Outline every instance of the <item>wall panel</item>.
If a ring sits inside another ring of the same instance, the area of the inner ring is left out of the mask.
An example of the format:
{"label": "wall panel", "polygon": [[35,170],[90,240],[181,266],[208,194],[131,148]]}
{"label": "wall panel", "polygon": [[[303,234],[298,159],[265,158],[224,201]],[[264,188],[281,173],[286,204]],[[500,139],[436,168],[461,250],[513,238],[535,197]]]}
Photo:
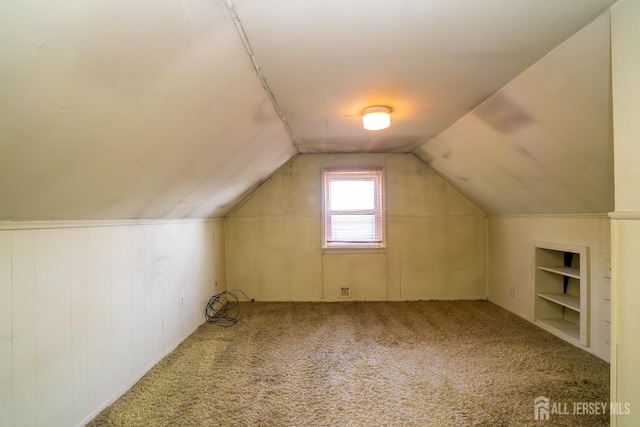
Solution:
{"label": "wall panel", "polygon": [[[194,236],[198,236],[205,250],[196,251],[192,248],[190,253],[198,260],[194,263],[201,268],[197,275],[209,285],[205,287],[190,288],[187,294],[190,295],[189,300],[185,302],[185,306],[193,307],[195,303],[196,310],[189,310],[190,316],[188,321],[192,324],[197,323],[202,316],[202,308],[205,307],[212,295],[218,293],[223,290],[227,289],[227,282],[225,260],[226,233],[225,222],[219,221],[202,224],[192,224],[191,229]],[[203,254],[213,254],[213,263],[210,259],[203,259]],[[192,276],[191,280],[197,279]]]}
{"label": "wall panel", "polygon": [[86,272],[86,228],[75,228],[70,230],[70,237],[71,241],[70,248],[71,314],[73,381],[74,424],[78,424],[89,415],[88,382],[87,330],[87,305]]}
{"label": "wall panel", "polygon": [[[339,155],[301,155],[275,175],[227,218],[227,269],[230,288],[240,288],[259,300],[342,300],[337,291],[343,284],[353,286],[351,298],[366,300],[447,299],[459,298],[466,299],[486,298],[486,216],[447,184],[415,156],[402,154],[343,154]],[[384,169],[387,249],[372,251],[322,249],[322,168],[379,167]]]}
{"label": "wall panel", "polygon": [[400,252],[400,299],[407,299],[477,299],[486,298],[486,251],[485,218],[480,218],[442,217],[438,218],[393,218],[389,221],[395,224],[398,230],[398,243],[390,242],[389,251]]}
{"label": "wall panel", "polygon": [[[0,426],[68,426],[83,425],[134,383],[155,363],[204,321],[203,306],[214,291],[214,276],[219,276],[221,285],[226,283],[223,265],[224,223],[219,221],[175,221],[144,224],[106,224],[76,223],[68,227],[53,223],[49,229],[45,224],[22,223],[20,229],[0,231]],[[183,293],[194,297],[185,301],[184,309],[179,310],[177,296]],[[214,238],[219,242],[215,253]]]}
{"label": "wall panel", "polygon": [[133,345],[132,338],[132,273],[131,226],[113,227],[110,234],[111,243],[111,273],[112,293],[111,297],[112,305],[113,374],[114,390],[125,390],[133,374],[132,357],[132,349]]}
{"label": "wall panel", "polygon": [[387,289],[387,258],[384,252],[372,252],[346,254],[338,252],[327,253],[322,258],[323,266],[323,298],[330,300],[341,300],[341,288],[349,287],[350,298],[357,300],[388,300]]}
{"label": "wall panel", "polygon": [[154,308],[153,269],[154,259],[157,251],[153,237],[155,228],[152,224],[143,226],[144,236],[144,258],[143,262],[144,268],[144,282],[143,303],[145,317],[143,322],[144,328],[145,365],[149,364],[154,359],[153,342],[153,335],[154,315],[156,319],[158,315]]}
{"label": "wall panel", "polygon": [[[214,253],[213,258],[217,258],[215,254],[212,250],[213,246],[199,249],[197,245],[191,244],[187,244],[182,246],[180,250],[183,264],[183,267],[178,273],[181,283],[181,291],[184,298],[184,307],[181,318],[184,326],[196,324],[202,317],[202,311],[193,310],[194,307],[204,307],[206,303],[200,300],[203,289],[196,287],[191,284],[197,282],[198,278],[203,278],[210,285],[204,289],[204,293],[209,297],[214,293],[213,282],[208,276],[209,269],[214,269],[217,261],[209,262],[205,260],[206,253]],[[209,243],[213,245],[213,239],[220,236],[214,236],[211,232],[214,223],[191,223],[184,226],[181,236],[189,242],[198,242],[203,245]],[[223,226],[225,221],[218,221]],[[211,238],[211,242],[207,241]],[[183,329],[180,333],[184,333]]]}
{"label": "wall panel", "polygon": [[164,318],[163,305],[166,282],[167,270],[167,237],[165,233],[165,226],[161,224],[151,226],[149,238],[146,242],[147,246],[147,253],[151,258],[147,258],[149,275],[148,280],[150,286],[146,295],[146,300],[150,302],[151,323],[147,326],[150,333],[150,361],[158,360],[164,352]]}
{"label": "wall panel", "polygon": [[640,181],[640,170],[637,163],[640,158],[640,126],[638,122],[638,113],[640,109],[640,18],[640,2],[633,0],[623,0],[616,3],[611,10],[612,58],[612,70],[615,174],[615,212],[611,213],[612,220],[611,283],[611,347],[612,351],[611,400],[615,402],[631,402],[632,414],[614,416],[611,420],[611,426],[640,426],[640,411],[637,406],[640,401],[640,365],[637,360],[640,353],[640,341],[637,334],[639,316],[640,292],[638,281],[640,274],[640,244],[640,193],[637,186]]}
{"label": "wall panel", "polygon": [[163,342],[174,342],[180,339],[180,333],[182,329],[183,310],[184,306],[180,307],[180,300],[183,296],[182,283],[183,272],[181,270],[185,263],[185,253],[180,236],[184,234],[186,228],[184,224],[177,227],[173,227],[167,230],[168,248],[170,254],[168,258],[167,271],[167,278],[163,292],[164,332]]}
{"label": "wall panel", "polygon": [[145,321],[146,317],[145,290],[145,226],[133,227],[131,233],[131,258],[132,282],[131,286],[132,312],[131,320],[132,334],[132,365],[133,370],[132,374],[133,378],[141,376],[147,370],[147,338]]}
{"label": "wall panel", "polygon": [[46,425],[69,425],[73,423],[73,400],[71,327],[70,244],[70,231],[66,229],[36,230],[35,235],[35,323],[37,406],[38,423]]}
{"label": "wall panel", "polygon": [[15,425],[37,425],[36,375],[36,366],[35,357],[36,353],[35,324],[35,232],[28,230],[12,232],[12,261],[13,313],[13,378]]}
{"label": "wall panel", "polygon": [[86,255],[87,334],[88,373],[89,407],[95,407],[110,398],[113,388],[113,352],[112,319],[111,259],[110,234],[109,228],[92,228],[87,230]]}
{"label": "wall panel", "polygon": [[11,265],[11,232],[0,231],[0,425],[13,425],[14,417],[14,391],[10,386],[13,382],[12,350],[13,352],[11,327],[12,323],[12,309],[11,302],[12,298]]}

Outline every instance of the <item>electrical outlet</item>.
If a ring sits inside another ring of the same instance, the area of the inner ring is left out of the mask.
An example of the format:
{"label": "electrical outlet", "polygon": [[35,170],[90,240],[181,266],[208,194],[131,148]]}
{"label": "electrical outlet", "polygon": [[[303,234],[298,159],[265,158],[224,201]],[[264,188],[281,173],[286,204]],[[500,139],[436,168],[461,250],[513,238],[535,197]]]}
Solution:
{"label": "electrical outlet", "polygon": [[346,298],[350,297],[350,288],[348,287],[343,287],[340,287],[340,297]]}
{"label": "electrical outlet", "polygon": [[509,296],[513,298],[514,296],[514,288],[510,288],[509,291]]}
{"label": "electrical outlet", "polygon": [[184,306],[184,296],[181,295],[179,298],[179,309],[182,310]]}

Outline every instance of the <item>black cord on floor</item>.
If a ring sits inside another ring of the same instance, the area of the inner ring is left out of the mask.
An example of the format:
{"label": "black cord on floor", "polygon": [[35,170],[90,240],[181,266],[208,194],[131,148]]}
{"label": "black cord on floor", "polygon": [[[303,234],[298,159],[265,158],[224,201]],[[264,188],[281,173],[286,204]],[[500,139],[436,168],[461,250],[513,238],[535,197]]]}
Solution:
{"label": "black cord on floor", "polygon": [[230,291],[224,291],[211,297],[205,309],[205,315],[207,322],[215,324],[224,327],[229,327],[235,325],[238,319],[240,307],[239,299],[234,292],[239,292],[249,301],[254,302],[254,298],[249,298],[241,289],[235,289]]}

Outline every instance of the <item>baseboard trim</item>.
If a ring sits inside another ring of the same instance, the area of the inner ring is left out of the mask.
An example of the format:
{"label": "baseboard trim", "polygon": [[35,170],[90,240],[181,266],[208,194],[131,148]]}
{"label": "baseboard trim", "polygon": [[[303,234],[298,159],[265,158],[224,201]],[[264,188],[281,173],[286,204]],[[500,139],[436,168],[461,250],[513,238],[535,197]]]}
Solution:
{"label": "baseboard trim", "polygon": [[[307,302],[358,302],[401,302],[424,301],[488,301],[487,296],[460,296],[458,297],[418,297],[398,298],[376,299],[361,299],[349,297],[316,299],[294,299],[272,298],[255,298],[255,302],[272,302],[276,303]],[[250,301],[242,300],[239,302],[248,303]]]}

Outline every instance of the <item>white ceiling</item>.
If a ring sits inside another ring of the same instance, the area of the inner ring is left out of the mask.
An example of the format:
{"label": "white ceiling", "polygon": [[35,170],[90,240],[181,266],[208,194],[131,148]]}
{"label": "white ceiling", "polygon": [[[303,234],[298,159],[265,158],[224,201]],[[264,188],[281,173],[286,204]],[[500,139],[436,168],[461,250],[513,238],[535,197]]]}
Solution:
{"label": "white ceiling", "polygon": [[[414,152],[482,208],[491,213],[602,212],[608,205],[606,191],[554,208],[552,199],[511,200],[499,195],[504,173],[477,167],[473,160],[479,156],[494,157],[508,141],[485,134],[486,146],[464,158],[466,136],[449,127],[606,10],[615,0],[387,0],[159,0],[155,1],[95,0],[82,1],[4,0],[0,6],[0,220],[177,218],[221,216],[297,152]],[[517,179],[531,187],[544,180],[571,189],[576,180],[563,182],[578,168],[597,169],[594,176],[612,188],[608,159],[597,159],[611,145],[609,112],[586,132],[596,134],[583,161],[567,166],[568,173],[547,175],[552,161],[543,148],[534,154],[540,167],[522,171]],[[531,103],[542,148],[559,141],[547,135],[562,133],[561,141],[580,141],[585,133],[576,123],[582,112],[552,118],[544,115],[546,99],[526,101],[538,93],[534,85],[500,94],[522,109]],[[360,129],[360,110],[378,103],[393,107],[393,127],[376,134]],[[596,90],[583,93],[580,102],[601,102],[604,75],[598,71],[587,76],[598,79]],[[458,163],[433,161],[441,150],[451,150],[450,159],[465,158]],[[596,47],[589,58],[608,63],[608,52]],[[506,165],[523,154],[522,148],[500,158]],[[572,98],[585,82],[557,93]],[[552,62],[545,70],[571,71],[571,67]],[[521,188],[538,194],[549,187]],[[588,117],[601,117],[597,107]],[[513,190],[513,181],[501,187]],[[544,76],[531,79],[545,84]]]}
{"label": "white ceiling", "polygon": [[[413,151],[444,130],[551,50],[603,12],[614,1],[592,0],[440,0],[418,1],[325,0],[321,1],[281,0],[232,0],[261,70],[295,136],[299,152]],[[393,108],[393,128],[381,133],[363,131],[359,116],[363,109],[373,105],[387,105]]]}

